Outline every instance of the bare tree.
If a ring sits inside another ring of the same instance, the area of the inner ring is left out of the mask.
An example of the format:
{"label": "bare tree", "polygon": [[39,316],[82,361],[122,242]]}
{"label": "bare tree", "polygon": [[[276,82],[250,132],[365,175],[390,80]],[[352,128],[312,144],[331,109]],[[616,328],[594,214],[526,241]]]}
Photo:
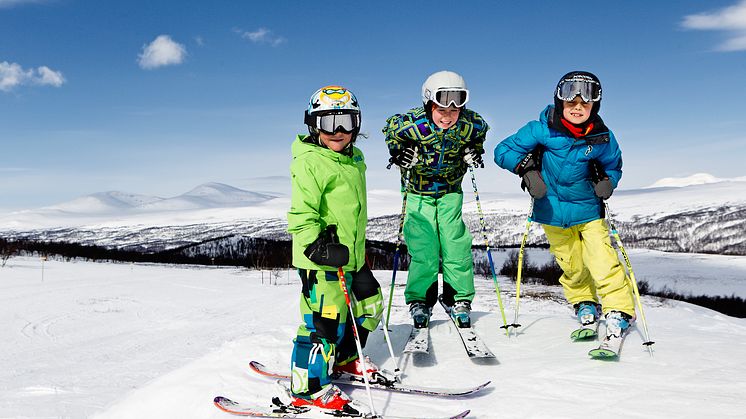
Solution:
{"label": "bare tree", "polygon": [[15,243],[8,241],[4,239],[0,239],[0,267],[4,267],[10,257],[17,253],[18,249]]}

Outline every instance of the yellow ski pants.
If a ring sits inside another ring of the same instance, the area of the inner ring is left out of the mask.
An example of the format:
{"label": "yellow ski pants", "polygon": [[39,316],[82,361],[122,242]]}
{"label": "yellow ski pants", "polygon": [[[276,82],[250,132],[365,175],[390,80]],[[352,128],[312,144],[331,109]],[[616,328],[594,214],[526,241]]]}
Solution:
{"label": "yellow ski pants", "polygon": [[569,228],[564,228],[547,225],[542,225],[550,245],[550,251],[565,274],[559,279],[567,299],[572,305],[584,301],[597,301],[600,296],[603,314],[613,310],[620,311],[635,317],[634,301],[631,285],[620,262],[616,251],[612,246],[608,229],[603,219],[599,219],[590,222],[573,226]]}

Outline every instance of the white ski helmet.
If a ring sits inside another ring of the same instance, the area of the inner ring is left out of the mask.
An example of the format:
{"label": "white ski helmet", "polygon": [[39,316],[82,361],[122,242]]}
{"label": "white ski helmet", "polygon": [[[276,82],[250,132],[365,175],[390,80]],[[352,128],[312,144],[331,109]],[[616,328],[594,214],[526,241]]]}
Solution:
{"label": "white ski helmet", "polygon": [[469,99],[469,91],[462,76],[454,72],[448,71],[440,71],[430,75],[422,85],[422,96],[423,104],[427,105],[429,102],[433,102],[442,107],[447,107],[452,104],[459,108],[463,108]]}

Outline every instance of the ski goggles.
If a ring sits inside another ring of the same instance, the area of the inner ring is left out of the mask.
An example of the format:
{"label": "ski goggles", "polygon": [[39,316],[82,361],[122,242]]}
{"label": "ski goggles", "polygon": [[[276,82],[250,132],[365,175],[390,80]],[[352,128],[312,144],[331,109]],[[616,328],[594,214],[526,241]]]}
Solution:
{"label": "ski goggles", "polygon": [[469,99],[469,91],[466,89],[440,89],[435,92],[430,99],[439,106],[447,108],[452,105],[458,108],[465,106]]}
{"label": "ski goggles", "polygon": [[563,101],[572,101],[579,95],[584,102],[596,102],[601,100],[601,87],[599,83],[589,77],[583,76],[577,76],[570,79],[562,80],[557,87],[556,97]]}
{"label": "ski goggles", "polygon": [[315,115],[307,116],[306,120],[306,124],[316,128],[321,131],[328,134],[333,134],[337,132],[351,133],[360,127],[360,114],[356,113],[349,113],[333,112],[320,115]]}

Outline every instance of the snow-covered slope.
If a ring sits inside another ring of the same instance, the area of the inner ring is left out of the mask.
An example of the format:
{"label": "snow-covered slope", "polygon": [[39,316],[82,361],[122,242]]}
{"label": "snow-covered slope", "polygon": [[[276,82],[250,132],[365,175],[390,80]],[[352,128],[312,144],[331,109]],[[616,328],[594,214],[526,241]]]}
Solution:
{"label": "snow-covered slope", "polygon": [[[241,400],[267,404],[272,391],[271,381],[251,375],[246,364],[253,358],[280,370],[288,369],[292,338],[298,325],[299,280],[293,271],[260,272],[237,269],[47,261],[43,271],[39,259],[14,258],[0,273],[0,326],[4,332],[0,353],[0,417],[131,418],[185,419],[230,418],[211,405],[212,398],[219,394]],[[444,414],[471,408],[471,418],[577,418],[580,411],[609,418],[663,418],[740,417],[746,409],[746,365],[741,360],[746,347],[746,320],[732,318],[688,304],[643,297],[655,351],[652,357],[643,349],[640,327],[630,333],[618,362],[592,361],[585,355],[594,343],[571,343],[568,336],[575,324],[570,308],[562,299],[559,289],[530,285],[522,287],[519,336],[507,338],[501,329],[492,279],[478,278],[474,308],[475,328],[498,358],[494,363],[469,362],[445,313],[437,308],[432,321],[432,351],[429,356],[397,359],[406,381],[428,385],[468,385],[491,379],[493,385],[479,394],[464,399],[443,399],[373,392],[376,411],[386,414]],[[398,274],[391,323],[394,352],[399,357],[410,326],[400,284],[406,283],[406,273]],[[392,369],[394,362],[389,356],[380,330],[371,335],[366,352],[381,366]],[[509,319],[513,312],[513,283],[499,278]],[[709,272],[713,281],[732,264],[711,256]],[[387,296],[391,272],[375,272]],[[365,390],[344,388],[354,397],[366,403]],[[660,268],[653,264],[639,270],[654,275]],[[497,264],[505,252],[496,252]]]}

